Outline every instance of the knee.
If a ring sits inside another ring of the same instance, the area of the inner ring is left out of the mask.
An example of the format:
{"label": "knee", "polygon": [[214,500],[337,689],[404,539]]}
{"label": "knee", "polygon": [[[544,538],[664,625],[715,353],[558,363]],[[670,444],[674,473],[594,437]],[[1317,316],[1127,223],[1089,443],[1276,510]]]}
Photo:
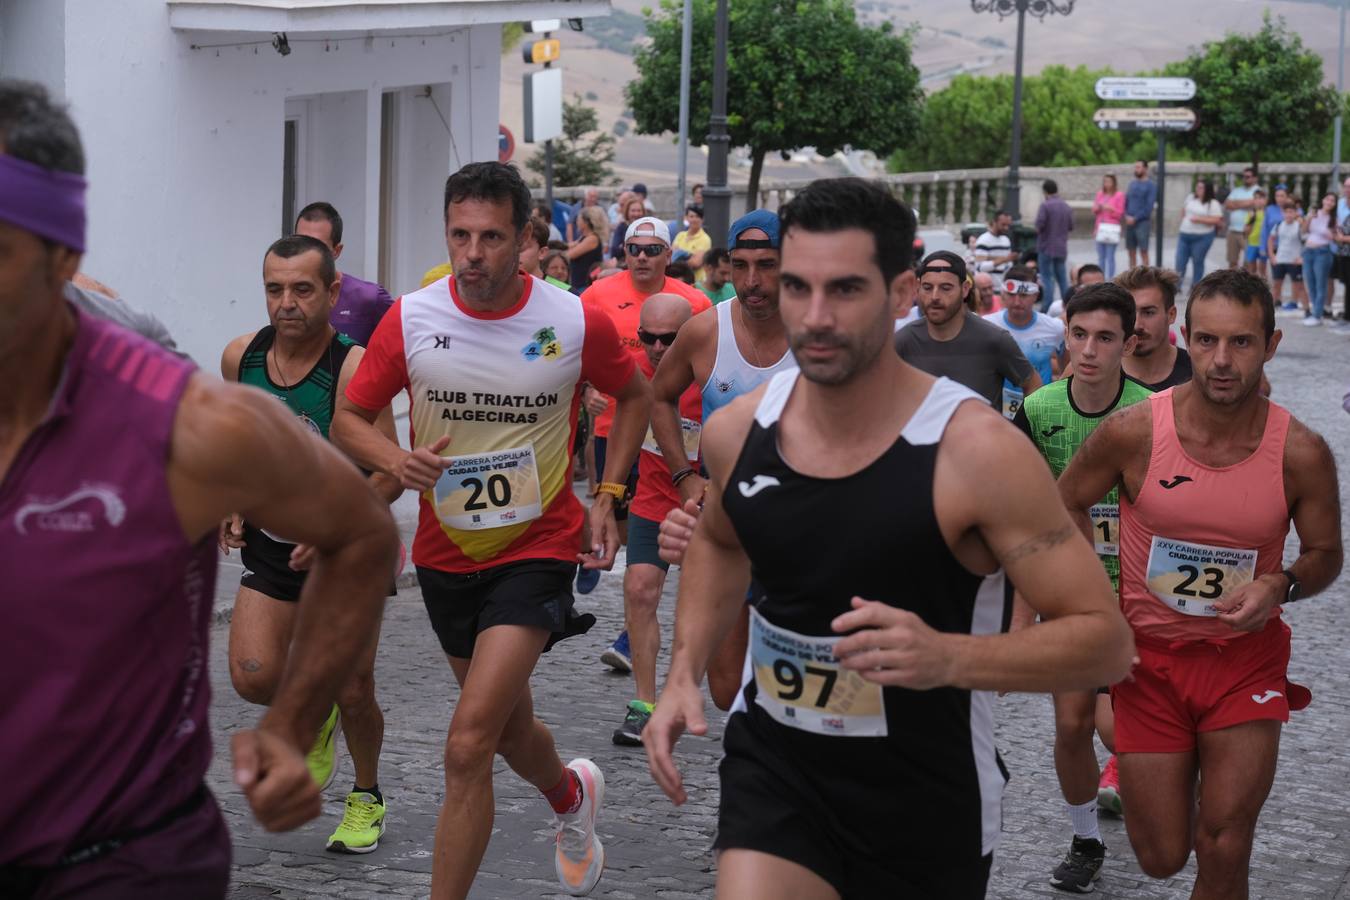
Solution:
{"label": "knee", "polygon": [[445,775],[447,783],[459,781],[477,781],[490,773],[498,744],[498,736],[472,726],[456,728],[453,724],[445,749]]}
{"label": "knee", "polygon": [[280,667],[254,658],[231,658],[230,663],[230,674],[233,687],[241,698],[250,703],[266,706],[271,704],[280,676]]}
{"label": "knee", "polygon": [[1195,844],[1197,859],[1210,862],[1208,869],[1235,866],[1243,868],[1250,854],[1254,833],[1254,822],[1232,821],[1221,823],[1206,824],[1202,821],[1196,829]]}
{"label": "knee", "polygon": [[378,710],[375,700],[374,678],[372,670],[355,673],[349,677],[340,690],[337,699],[338,706],[345,716],[350,709],[359,713],[365,711],[372,707]]}
{"label": "knee", "polygon": [[1085,711],[1076,709],[1061,709],[1056,711],[1055,718],[1055,740],[1058,745],[1075,745],[1091,741],[1095,726],[1095,717],[1092,710]]}
{"label": "knee", "polygon": [[651,618],[655,617],[662,593],[660,582],[644,578],[633,578],[632,583],[625,586],[625,603],[630,614],[645,618]]}
{"label": "knee", "polygon": [[1132,841],[1135,854],[1141,870],[1151,878],[1162,879],[1169,878],[1184,868],[1190,856],[1190,847],[1169,847],[1157,845],[1148,845]]}

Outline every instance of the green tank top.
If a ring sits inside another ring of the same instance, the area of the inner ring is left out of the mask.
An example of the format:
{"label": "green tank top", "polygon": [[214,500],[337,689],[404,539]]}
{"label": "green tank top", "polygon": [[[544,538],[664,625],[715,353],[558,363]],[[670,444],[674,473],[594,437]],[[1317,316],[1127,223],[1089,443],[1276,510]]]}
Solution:
{"label": "green tank top", "polygon": [[[1043,386],[1026,398],[1018,414],[1017,423],[1031,438],[1057,479],[1086,439],[1110,413],[1146,399],[1152,392],[1142,384],[1122,375],[1121,384],[1115,401],[1100,413],[1086,414],[1075,407],[1070,390],[1072,376]],[[1114,487],[1092,510],[1094,546],[1117,592],[1119,587],[1119,520],[1118,489]]]}
{"label": "green tank top", "polygon": [[278,398],[305,424],[322,437],[327,440],[334,411],[338,378],[348,353],[356,343],[346,335],[335,333],[327,351],[303,379],[287,388],[274,382],[268,374],[266,357],[275,339],[275,329],[270,324],[259,331],[246,349],[241,359],[238,375],[239,382],[257,387]]}

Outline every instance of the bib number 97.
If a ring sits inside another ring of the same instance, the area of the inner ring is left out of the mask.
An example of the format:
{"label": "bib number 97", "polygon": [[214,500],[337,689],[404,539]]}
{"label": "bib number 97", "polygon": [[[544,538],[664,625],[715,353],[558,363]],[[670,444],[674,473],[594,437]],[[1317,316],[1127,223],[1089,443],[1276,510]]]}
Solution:
{"label": "bib number 97", "polygon": [[803,696],[807,688],[806,677],[816,677],[821,679],[821,684],[813,705],[819,708],[826,708],[838,676],[838,670],[808,665],[804,666],[804,671],[791,661],[779,658],[774,661],[773,666],[774,677],[778,687],[776,691],[779,699],[788,702],[799,701]]}

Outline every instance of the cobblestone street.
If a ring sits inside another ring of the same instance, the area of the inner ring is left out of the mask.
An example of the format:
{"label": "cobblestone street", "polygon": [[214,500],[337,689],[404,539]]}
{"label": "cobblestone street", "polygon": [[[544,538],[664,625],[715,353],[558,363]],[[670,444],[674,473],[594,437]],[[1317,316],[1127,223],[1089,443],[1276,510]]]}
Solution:
{"label": "cobblestone street", "polygon": [[[212,634],[213,724],[218,754],[209,777],[236,838],[233,898],[425,897],[430,882],[432,838],[442,792],[442,746],[458,690],[429,626],[415,586],[404,587],[388,605],[377,668],[377,691],[387,719],[380,783],[389,804],[388,832],[377,851],[364,857],[327,855],[323,843],[337,822],[353,776],[345,745],[340,748],[341,769],[319,820],[289,834],[269,835],[259,830],[229,778],[229,734],[255,721],[260,711],[240,701],[229,684],[226,656],[228,628],[224,615],[237,584],[237,566],[223,566],[218,589],[219,623]],[[563,760],[588,755],[604,770],[608,792],[599,827],[608,855],[608,868],[593,896],[609,898],[711,898],[716,866],[710,849],[718,800],[716,774],[722,718],[714,713],[708,739],[684,738],[678,759],[692,788],[689,805],[676,810],[654,786],[642,750],[616,747],[609,740],[631,694],[628,678],[610,674],[597,657],[622,626],[621,575],[605,574],[597,590],[577,603],[600,620],[590,634],[561,644],[543,658],[532,681],[539,715],[553,729]],[[1350,656],[1345,649],[1347,580],[1343,578],[1327,593],[1287,610],[1295,641],[1290,677],[1314,690],[1314,702],[1284,730],[1277,781],[1259,825],[1252,867],[1252,897],[1350,899],[1350,788],[1346,748],[1350,743]],[[1048,886],[1048,875],[1068,846],[1069,831],[1051,761],[1052,715],[1046,696],[1015,695],[998,702],[999,747],[1012,776],[1005,795],[1004,832],[988,893],[991,898],[1063,897]],[[553,872],[550,812],[541,796],[497,761],[495,829],[472,898],[559,897]],[[1276,399],[1325,436],[1342,460],[1350,443],[1350,419],[1340,407],[1349,379],[1350,337],[1282,317],[1285,340],[1268,371]],[[1109,853],[1097,895],[1126,899],[1188,897],[1193,868],[1166,883],[1146,878],[1135,865],[1121,820],[1102,817],[1102,829]],[[668,644],[675,595],[672,577],[661,614]],[[922,810],[895,810],[895,815],[923,815]],[[1286,560],[1298,552],[1293,533]]]}

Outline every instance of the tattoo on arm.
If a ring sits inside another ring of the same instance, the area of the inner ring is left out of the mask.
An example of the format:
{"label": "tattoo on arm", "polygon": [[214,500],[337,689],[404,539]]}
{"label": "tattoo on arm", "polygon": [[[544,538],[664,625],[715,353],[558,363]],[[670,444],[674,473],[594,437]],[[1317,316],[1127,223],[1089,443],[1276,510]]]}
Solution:
{"label": "tattoo on arm", "polygon": [[1071,538],[1075,532],[1075,528],[1071,525],[1066,525],[1052,531],[1042,533],[1015,547],[1002,556],[1002,563],[1006,565],[1026,557],[1031,556],[1063,543]]}

